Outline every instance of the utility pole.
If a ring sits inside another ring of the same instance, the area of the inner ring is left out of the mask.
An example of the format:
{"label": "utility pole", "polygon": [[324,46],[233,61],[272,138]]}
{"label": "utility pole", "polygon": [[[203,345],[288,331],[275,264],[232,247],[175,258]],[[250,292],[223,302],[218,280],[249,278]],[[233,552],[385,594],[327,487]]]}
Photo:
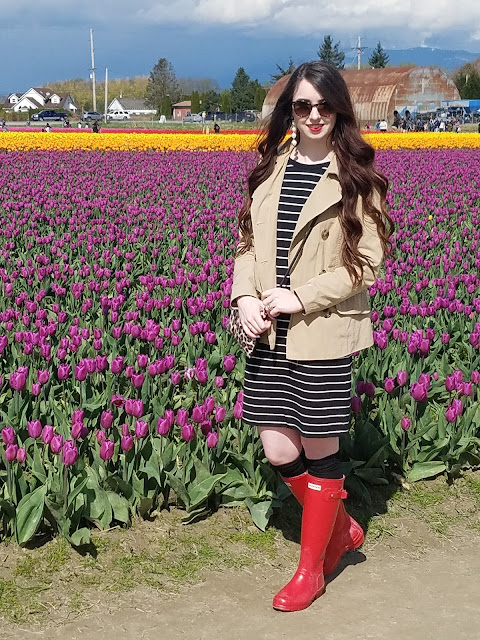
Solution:
{"label": "utility pole", "polygon": [[108,68],[106,68],[105,71],[105,100],[104,117],[106,123],[107,121],[107,114],[108,94]]}
{"label": "utility pole", "polygon": [[92,66],[91,71],[92,86],[93,104],[93,110],[96,111],[96,92],[95,69],[94,55],[93,34],[93,29],[90,29],[90,38],[91,58],[91,62]]}
{"label": "utility pole", "polygon": [[366,49],[366,47],[362,47],[361,42],[361,36],[358,36],[357,46],[352,48],[357,52],[357,69],[360,70],[361,68],[361,55],[362,51]]}

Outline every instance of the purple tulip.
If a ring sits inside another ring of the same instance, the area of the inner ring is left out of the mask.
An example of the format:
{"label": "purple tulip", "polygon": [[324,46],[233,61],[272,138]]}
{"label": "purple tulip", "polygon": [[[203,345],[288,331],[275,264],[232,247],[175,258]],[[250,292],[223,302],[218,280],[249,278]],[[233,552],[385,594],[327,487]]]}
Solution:
{"label": "purple tulip", "polygon": [[10,385],[15,391],[19,391],[23,390],[26,384],[27,378],[27,374],[23,371],[18,370],[10,375],[10,379],[9,381]]}
{"label": "purple tulip", "polygon": [[394,391],[395,387],[395,381],[392,377],[387,377],[384,382],[384,386],[385,390],[387,393],[391,393]]}
{"label": "purple tulip", "polygon": [[9,444],[6,446],[5,453],[5,457],[6,461],[11,462],[12,462],[17,459],[16,458],[18,450],[18,446],[15,444]]}
{"label": "purple tulip", "polygon": [[75,444],[72,440],[66,440],[63,446],[62,457],[62,461],[65,466],[72,466],[77,461],[79,453],[77,448]]}
{"label": "purple tulip", "polygon": [[140,388],[143,386],[145,379],[145,375],[142,373],[136,373],[138,374],[133,373],[131,377],[132,383],[135,388]]}
{"label": "purple tulip", "polygon": [[138,420],[136,423],[135,428],[135,436],[140,439],[145,437],[148,433],[149,429],[149,426],[147,422]]}
{"label": "purple tulip", "polygon": [[2,438],[3,441],[5,445],[10,445],[15,443],[15,433],[13,428],[11,427],[4,427],[1,432]]}
{"label": "purple tulip", "polygon": [[63,437],[58,434],[54,434],[50,442],[50,447],[51,451],[55,454],[59,454],[62,449],[63,445]]}
{"label": "purple tulip", "polygon": [[206,436],[212,431],[212,421],[210,420],[204,420],[200,425],[203,435]]}
{"label": "purple tulip", "polygon": [[243,404],[237,401],[234,405],[233,414],[234,418],[238,420],[242,418],[243,414]]}
{"label": "purple tulip", "polygon": [[75,379],[80,382],[85,380],[88,374],[88,372],[87,367],[83,364],[78,364],[80,365],[75,365]]}
{"label": "purple tulip", "polygon": [[455,378],[451,375],[447,375],[445,381],[445,386],[447,391],[451,392],[455,390],[456,389],[456,385]]}
{"label": "purple tulip", "polygon": [[24,464],[26,460],[27,456],[27,452],[25,448],[21,447],[19,447],[17,451],[16,458],[17,462],[20,464]]}
{"label": "purple tulip", "polygon": [[41,384],[45,384],[48,382],[50,375],[50,371],[48,370],[37,370],[37,382]]}
{"label": "purple tulip", "polygon": [[88,436],[88,431],[84,424],[81,422],[77,422],[72,425],[71,434],[72,438],[75,440],[86,437],[87,434]]}
{"label": "purple tulip", "polygon": [[411,425],[411,419],[406,416],[402,418],[400,424],[402,429],[405,431],[409,430]]}
{"label": "purple tulip", "polygon": [[101,444],[100,449],[100,458],[104,461],[108,461],[113,457],[114,451],[114,440],[105,439]]}
{"label": "purple tulip", "polygon": [[208,433],[207,438],[207,448],[212,449],[216,447],[218,443],[219,437],[219,436],[218,432],[214,432],[212,431]]}
{"label": "purple tulip", "polygon": [[100,420],[100,425],[102,429],[106,430],[111,428],[113,423],[114,417],[112,411],[108,410],[102,412]]}
{"label": "purple tulip", "polygon": [[474,370],[471,374],[471,382],[474,384],[479,384],[480,380],[480,374],[478,371]]}
{"label": "purple tulip", "polygon": [[70,376],[70,374],[71,370],[69,365],[67,364],[61,364],[58,368],[57,374],[59,381],[63,381],[67,380]]}
{"label": "purple tulip", "polygon": [[113,394],[111,398],[111,404],[118,408],[123,408],[125,404],[125,400],[124,397],[119,394]]}
{"label": "purple tulip", "polygon": [[179,385],[181,382],[181,376],[180,372],[172,372],[171,375],[170,380],[171,378],[171,383],[175,386]]}
{"label": "purple tulip", "polygon": [[461,400],[459,399],[454,399],[452,402],[451,406],[455,412],[457,416],[461,415],[463,411],[463,405]]}
{"label": "purple tulip", "polygon": [[179,409],[177,412],[176,418],[176,422],[178,426],[182,427],[186,425],[188,418],[188,411],[183,409]]}
{"label": "purple tulip", "polygon": [[28,432],[30,437],[35,439],[39,437],[41,437],[40,436],[42,432],[42,426],[39,420],[32,420],[34,421],[29,421],[27,422],[27,426]]}
{"label": "purple tulip", "polygon": [[125,410],[127,415],[131,415],[137,418],[143,417],[144,413],[144,408],[142,400],[126,399],[125,402]]}
{"label": "purple tulip", "polygon": [[214,383],[217,388],[223,388],[225,382],[222,376],[216,376],[214,379]]}
{"label": "purple tulip", "polygon": [[400,387],[404,387],[407,382],[408,377],[407,372],[408,371],[402,370],[401,370],[397,372],[397,382]]}
{"label": "purple tulip", "polygon": [[226,354],[228,355],[224,356],[223,362],[224,370],[228,373],[234,370],[236,365],[236,358],[235,356],[231,354]]}
{"label": "purple tulip", "polygon": [[41,438],[44,444],[50,444],[54,434],[54,431],[53,426],[49,425],[45,425],[42,431]]}
{"label": "purple tulip", "polygon": [[362,409],[362,401],[360,397],[358,396],[353,396],[351,399],[351,409],[353,413],[360,413]]}
{"label": "purple tulip", "polygon": [[159,418],[157,424],[157,432],[160,436],[164,436],[168,434],[170,430],[171,426],[169,420],[165,418]]}
{"label": "purple tulip", "polygon": [[181,433],[181,437],[187,442],[189,442],[194,439],[195,433],[194,428],[190,423],[186,423],[183,427],[182,425]]}
{"label": "purple tulip", "polygon": [[133,448],[134,444],[134,440],[132,435],[130,434],[126,434],[128,435],[123,435],[121,439],[121,447],[122,451],[127,452],[131,450]]}
{"label": "purple tulip", "polygon": [[365,390],[364,392],[367,397],[372,398],[376,395],[375,394],[376,389],[374,384],[370,382],[366,382],[365,385]]}
{"label": "purple tulip", "polygon": [[198,424],[200,424],[205,418],[206,413],[205,412],[205,407],[202,405],[197,405],[193,408],[192,413],[192,420]]}
{"label": "purple tulip", "polygon": [[225,408],[221,406],[216,406],[215,411],[214,417],[216,422],[219,423],[223,422],[225,418],[226,412]]}
{"label": "purple tulip", "polygon": [[417,402],[424,402],[427,398],[427,391],[423,385],[417,382],[411,385],[410,389],[410,393],[413,399]]}
{"label": "purple tulip", "polygon": [[445,412],[445,417],[447,421],[451,423],[455,422],[457,418],[457,414],[455,410],[452,406],[449,406]]}

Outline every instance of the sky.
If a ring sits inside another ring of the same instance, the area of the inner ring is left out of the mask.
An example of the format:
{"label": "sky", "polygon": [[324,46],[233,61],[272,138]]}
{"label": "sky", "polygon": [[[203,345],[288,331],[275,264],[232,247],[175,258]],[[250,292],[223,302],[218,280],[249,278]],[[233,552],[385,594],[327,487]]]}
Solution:
{"label": "sky", "polygon": [[449,0],[287,0],[60,0],[0,0],[0,95],[26,90],[31,86],[45,86],[50,81],[82,77],[88,79],[91,65],[89,28],[94,28],[96,78],[103,78],[107,66],[110,78],[148,75],[159,58],[164,57],[170,60],[178,77],[210,77],[217,81],[221,88],[229,87],[238,67],[243,66],[252,79],[267,82],[278,64],[286,68],[290,56],[298,63],[316,58],[317,49],[325,34],[331,34],[335,42],[340,41],[347,63],[355,63],[357,37],[361,34],[365,61],[379,40],[386,49],[400,49],[421,46],[480,52],[480,3],[475,0],[456,0],[453,7]]}

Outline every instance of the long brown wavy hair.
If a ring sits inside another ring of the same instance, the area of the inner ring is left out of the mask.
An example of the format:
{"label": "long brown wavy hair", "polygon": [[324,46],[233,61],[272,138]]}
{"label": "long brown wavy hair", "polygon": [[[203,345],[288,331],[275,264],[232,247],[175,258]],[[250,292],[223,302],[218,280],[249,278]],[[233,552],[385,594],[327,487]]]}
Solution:
{"label": "long brown wavy hair", "polygon": [[[258,147],[260,161],[248,176],[248,193],[239,215],[239,227],[241,239],[238,249],[240,255],[252,247],[253,231],[250,211],[253,193],[257,187],[272,174],[278,152],[289,146],[290,140],[283,142],[292,123],[292,103],[295,90],[300,81],[304,79],[313,85],[336,115],[336,122],[330,139],[338,161],[342,198],[338,214],[343,234],[342,261],[355,287],[361,283],[366,265],[371,266],[369,260],[359,253],[358,246],[362,233],[362,224],[356,213],[357,198],[362,197],[364,212],[375,222],[384,253],[388,253],[390,236],[393,230],[393,223],[386,209],[386,196],[388,188],[388,179],[374,168],[375,150],[361,136],[356,120],[348,88],[340,72],[334,66],[318,61],[301,64],[292,74],[260,136]],[[375,207],[373,196],[376,191],[380,196],[380,208]]]}

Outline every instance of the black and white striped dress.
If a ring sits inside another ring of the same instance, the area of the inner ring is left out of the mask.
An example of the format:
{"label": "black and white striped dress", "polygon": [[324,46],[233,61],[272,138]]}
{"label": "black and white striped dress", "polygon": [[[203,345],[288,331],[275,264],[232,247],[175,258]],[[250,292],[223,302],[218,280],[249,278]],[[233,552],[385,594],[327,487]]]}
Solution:
{"label": "black and white striped dress", "polygon": [[[286,359],[286,341],[290,314],[281,314],[277,319],[275,350],[271,351],[269,346],[258,341],[252,355],[247,361],[245,371],[243,417],[247,423],[257,426],[280,426],[294,428],[304,437],[333,437],[348,432],[350,416],[351,376],[352,357],[348,356],[333,360],[293,361]],[[279,205],[277,227],[277,255],[276,260],[277,286],[279,286],[288,268],[288,253],[296,223],[303,206],[315,186],[328,167],[328,163],[308,165],[289,159],[283,181]],[[289,277],[283,287],[290,287]]]}

